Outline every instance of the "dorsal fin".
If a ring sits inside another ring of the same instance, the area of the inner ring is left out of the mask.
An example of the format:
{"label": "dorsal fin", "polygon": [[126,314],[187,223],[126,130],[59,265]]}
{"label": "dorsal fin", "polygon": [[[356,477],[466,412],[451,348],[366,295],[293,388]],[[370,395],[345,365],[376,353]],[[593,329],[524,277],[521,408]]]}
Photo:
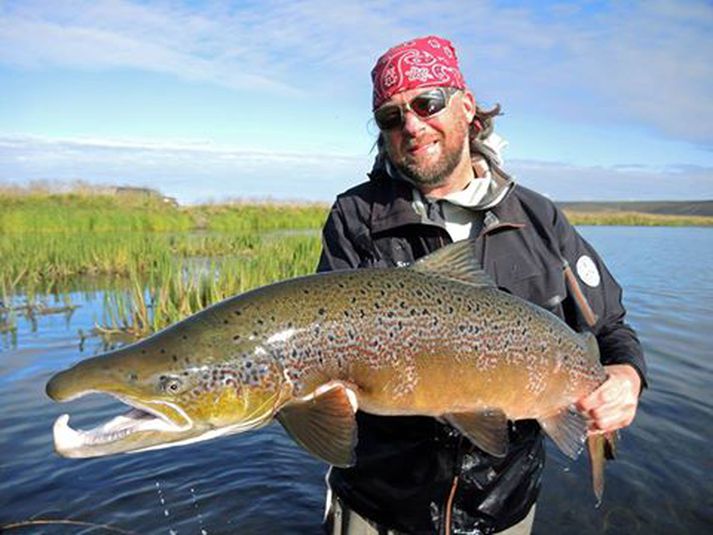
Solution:
{"label": "dorsal fin", "polygon": [[455,280],[480,287],[495,287],[494,282],[481,268],[475,255],[474,240],[467,239],[446,246],[418,260],[407,269]]}

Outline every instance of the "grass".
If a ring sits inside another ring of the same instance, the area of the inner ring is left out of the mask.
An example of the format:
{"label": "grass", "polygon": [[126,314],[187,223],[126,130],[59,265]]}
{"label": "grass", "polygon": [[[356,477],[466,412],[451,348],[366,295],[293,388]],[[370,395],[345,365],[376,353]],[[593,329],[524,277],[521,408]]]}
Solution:
{"label": "grass", "polygon": [[134,271],[129,274],[129,285],[124,289],[105,294],[104,319],[99,329],[105,336],[128,333],[135,337],[140,338],[178,321],[212,304],[250,289],[285,279],[314,272],[321,246],[319,234],[287,236],[280,239],[267,239],[262,241],[247,254],[224,257],[218,260],[206,260],[201,262],[173,261],[158,264],[145,275]]}
{"label": "grass", "polygon": [[230,296],[252,288],[314,271],[321,245],[318,231],[294,234],[274,232],[257,234],[190,234],[125,233],[35,234],[0,236],[0,256],[3,260],[0,276],[0,287],[3,303],[15,303],[21,294],[25,302],[38,309],[47,295],[62,296],[75,289],[76,281],[97,278],[105,288],[111,281],[118,282],[112,291],[106,292],[105,311],[100,330],[105,333],[129,332],[138,337],[142,337],[196,312],[206,306]]}
{"label": "grass", "polygon": [[258,286],[314,271],[320,250],[319,231],[327,214],[327,206],[319,204],[239,203],[181,208],[165,201],[158,195],[133,192],[119,196],[101,189],[75,188],[68,192],[56,192],[44,186],[23,190],[0,189],[0,331],[15,332],[17,316],[71,309],[71,303],[63,302],[61,307],[49,307],[46,302],[52,295],[55,301],[66,300],[68,293],[76,289],[78,281],[97,280],[99,287],[106,289],[102,317],[96,329],[105,335],[128,334],[134,337],[143,337],[225,298]]}
{"label": "grass", "polygon": [[[244,203],[179,207],[156,192],[130,190],[119,195],[111,190],[78,183],[65,192],[41,183],[28,188],[0,187],[0,333],[15,334],[17,317],[21,315],[31,319],[42,313],[72,313],[68,295],[80,282],[96,281],[96,287],[104,290],[103,314],[96,330],[106,336],[127,335],[133,338],[143,337],[223,299],[269,283],[314,272],[320,249],[319,231],[329,208],[324,204]],[[707,217],[653,215],[621,212],[599,213],[568,213],[571,222],[581,225],[712,225],[713,218]],[[48,299],[54,299],[54,306],[47,305]]]}
{"label": "grass", "polygon": [[35,187],[24,189],[13,187],[0,187],[0,234],[36,234],[98,232],[183,232],[193,230],[209,230],[235,233],[258,232],[291,229],[319,229],[326,217],[328,206],[320,203],[303,204],[289,203],[254,203],[234,202],[229,204],[180,207],[168,201],[158,193],[148,194],[141,191],[116,194],[106,188],[93,188],[89,186],[78,186],[68,192],[56,191],[46,187]]}

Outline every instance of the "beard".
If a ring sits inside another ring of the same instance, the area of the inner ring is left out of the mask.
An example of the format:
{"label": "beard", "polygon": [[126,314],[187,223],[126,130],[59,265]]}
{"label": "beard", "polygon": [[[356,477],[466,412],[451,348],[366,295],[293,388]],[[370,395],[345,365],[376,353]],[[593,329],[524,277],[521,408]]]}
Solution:
{"label": "beard", "polygon": [[430,161],[421,161],[416,157],[411,156],[406,149],[410,143],[414,143],[415,139],[403,139],[404,147],[400,157],[394,157],[394,151],[389,149],[387,142],[387,151],[390,161],[399,172],[416,186],[430,188],[442,186],[461,163],[463,158],[469,158],[469,151],[464,148],[465,141],[467,136],[467,125],[463,128],[457,128],[446,135],[438,138],[441,152],[437,159]]}
{"label": "beard", "polygon": [[443,185],[447,177],[449,177],[458,166],[463,156],[461,148],[457,150],[445,151],[438,160],[430,164],[421,164],[410,159],[408,157],[399,162],[392,162],[399,171],[402,174],[417,186],[437,187]]}

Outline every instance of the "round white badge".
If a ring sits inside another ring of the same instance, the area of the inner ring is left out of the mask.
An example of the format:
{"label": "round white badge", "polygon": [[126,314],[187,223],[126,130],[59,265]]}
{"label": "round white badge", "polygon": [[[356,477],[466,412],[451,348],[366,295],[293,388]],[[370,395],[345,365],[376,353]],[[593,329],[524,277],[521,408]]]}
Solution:
{"label": "round white badge", "polygon": [[576,270],[579,277],[584,283],[591,287],[596,287],[601,283],[601,278],[598,270],[592,258],[586,255],[582,255],[577,261],[576,266]]}

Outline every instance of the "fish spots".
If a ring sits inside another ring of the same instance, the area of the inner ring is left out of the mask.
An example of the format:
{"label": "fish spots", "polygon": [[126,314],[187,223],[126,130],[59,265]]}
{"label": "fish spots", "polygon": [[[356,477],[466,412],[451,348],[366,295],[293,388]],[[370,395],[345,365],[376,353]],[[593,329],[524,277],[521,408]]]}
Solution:
{"label": "fish spots", "polygon": [[538,366],[532,366],[527,369],[528,372],[527,377],[526,389],[535,396],[539,395],[547,388],[547,379],[548,375],[545,374],[543,369]]}

